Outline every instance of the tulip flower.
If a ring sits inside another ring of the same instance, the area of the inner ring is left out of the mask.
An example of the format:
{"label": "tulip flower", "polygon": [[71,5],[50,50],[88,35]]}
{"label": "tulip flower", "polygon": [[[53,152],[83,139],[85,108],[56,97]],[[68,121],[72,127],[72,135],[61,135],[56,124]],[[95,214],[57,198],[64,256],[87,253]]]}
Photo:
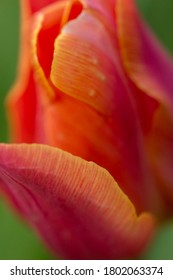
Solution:
{"label": "tulip flower", "polygon": [[172,61],[142,19],[133,0],[39,0],[21,0],[21,42],[18,73],[15,84],[8,95],[6,101],[11,144],[0,144],[0,188],[18,211],[40,235],[58,257],[74,259],[120,259],[137,257],[146,247],[151,239],[157,224],[171,213],[173,196],[172,161],[173,140],[172,117],[173,65]]}

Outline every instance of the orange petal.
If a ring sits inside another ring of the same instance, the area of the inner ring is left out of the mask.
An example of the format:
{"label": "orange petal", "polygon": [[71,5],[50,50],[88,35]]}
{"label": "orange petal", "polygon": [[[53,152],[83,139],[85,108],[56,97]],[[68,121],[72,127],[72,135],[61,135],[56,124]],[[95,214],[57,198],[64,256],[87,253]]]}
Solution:
{"label": "orange petal", "polygon": [[[47,96],[52,97],[44,106],[42,120],[45,126],[46,143],[60,148],[88,160],[92,160],[109,171],[134,203],[139,211],[149,209],[157,212],[161,207],[155,186],[146,160],[142,137],[136,113],[128,86],[119,60],[117,48],[116,36],[115,32],[105,19],[102,14],[87,7],[82,7],[78,2],[74,1],[71,6],[55,5],[53,10],[48,8],[38,14],[35,18],[35,25],[32,44],[33,42],[34,65],[39,83],[43,86],[40,90],[40,96]],[[143,200],[143,190],[145,189],[147,199]],[[53,42],[57,33],[57,38],[55,42],[55,51],[53,54],[54,46]],[[49,79],[49,75],[54,84],[54,87]],[[60,28],[62,21],[65,27]],[[129,171],[124,175],[124,169]],[[155,197],[155,204],[153,204],[153,197]],[[62,14],[64,14],[63,21],[61,19]],[[53,56],[52,71],[51,66]]]}
{"label": "orange petal", "polygon": [[[106,27],[100,18],[101,15],[91,10],[86,9],[74,20],[67,23],[62,30],[61,33],[57,38],[55,42],[55,49],[51,72],[51,80],[56,87],[64,93],[84,102],[102,114],[108,116],[112,115],[113,110],[115,110],[114,94],[115,88],[122,90],[123,85],[122,84],[121,77],[119,77],[119,71],[114,69],[118,66],[115,65],[116,55],[114,48],[114,40],[111,39],[109,29],[107,32]],[[103,41],[105,42],[105,46],[102,45]]]}
{"label": "orange petal", "polygon": [[50,74],[51,65],[53,57],[54,45],[55,38],[56,38],[60,31],[62,17],[66,5],[66,1],[60,1],[59,3],[55,3],[54,5],[49,6],[35,15],[33,18],[33,25],[32,30],[33,28],[32,37],[32,42],[33,52],[34,64],[36,67],[37,71],[45,71],[42,75],[43,77],[44,73],[47,80],[48,79]]}
{"label": "orange petal", "polygon": [[17,76],[16,81],[14,85],[10,91],[7,97],[6,102],[8,118],[10,129],[10,136],[12,141],[17,142],[32,142],[36,138],[35,135],[36,109],[37,104],[36,91],[34,80],[33,73],[31,66],[30,51],[30,46],[27,39],[30,35],[30,30],[29,32],[31,17],[27,0],[20,1],[21,5],[21,37],[19,55],[19,63]]}
{"label": "orange petal", "polygon": [[113,17],[113,23],[115,23],[114,19],[113,0],[106,4],[106,9],[103,8],[104,6],[103,0],[94,2],[86,0],[82,1],[74,0],[67,1],[63,0],[62,1],[56,2],[52,5],[47,6],[34,16],[33,36],[33,40],[34,60],[38,71],[41,72],[43,71],[47,79],[49,79],[50,70],[53,57],[54,45],[54,41],[60,32],[62,27],[69,21],[76,19],[79,14],[81,13],[82,9],[95,9],[103,13],[106,11],[106,14],[110,15],[113,11],[112,19]]}
{"label": "orange petal", "polygon": [[146,213],[137,216],[133,205],[106,170],[91,162],[87,162],[61,150],[47,146],[42,145],[12,144],[14,145],[0,144],[0,181],[4,191],[10,192],[11,196],[15,198],[23,215],[41,235],[57,255],[72,259],[105,259],[128,258],[135,256],[141,252],[148,242],[152,234],[154,223],[152,216]]}
{"label": "orange petal", "polygon": [[[32,53],[33,57],[32,58],[35,69],[36,74],[38,81],[43,87],[43,92],[47,95],[53,100],[56,98],[55,93],[56,89],[55,89],[50,81],[49,77],[50,77],[51,66],[53,58],[54,48],[54,42],[56,38],[60,32],[62,25],[67,20],[71,20],[77,16],[81,12],[82,6],[78,1],[71,6],[70,1],[60,1],[59,3],[55,2],[54,4],[47,7],[36,14],[33,18],[31,44],[32,42]],[[70,8],[70,14],[67,12]]]}
{"label": "orange petal", "polygon": [[[133,104],[118,57],[117,46],[114,32],[102,15],[95,11],[89,12],[83,12],[84,16],[81,20],[87,32],[83,32],[77,27],[73,30],[73,22],[77,24],[80,16],[81,6],[78,2],[74,2],[71,8],[69,18],[66,13],[67,18],[71,20],[63,29],[77,36],[82,56],[88,68],[86,74],[91,76],[90,82],[94,82],[94,86],[98,87],[98,96],[94,97],[85,95],[85,89],[86,79],[81,80],[84,91],[82,91],[84,102],[77,99],[61,92],[53,87],[49,79],[50,70],[53,53],[53,42],[60,29],[61,21],[64,11],[64,2],[57,2],[36,13],[34,17],[34,30],[32,39],[32,54],[30,50],[30,40],[27,42],[26,37],[30,39],[31,14],[27,5],[28,1],[22,1],[22,45],[20,59],[18,79],[8,98],[7,103],[12,140],[16,142],[31,142],[46,143],[63,149],[73,154],[95,162],[109,171],[134,203],[138,211],[149,210],[156,212],[161,209],[159,200],[151,174],[146,161],[141,134]],[[100,60],[100,65],[89,64],[90,58],[93,63],[98,62],[91,56],[90,50]],[[94,74],[98,80],[94,81],[90,71],[92,67],[96,70]],[[51,99],[41,100],[46,96],[57,96],[57,100]],[[106,81],[100,82],[102,71],[106,76]],[[72,82],[77,86],[76,81],[71,73]],[[85,41],[82,49],[80,37]],[[91,48],[85,48],[85,43],[90,44]],[[94,29],[97,36],[91,36]],[[142,198],[145,189],[146,199]],[[79,13],[80,15],[76,20],[72,21]],[[34,69],[30,63],[34,61]],[[102,44],[104,37],[106,44]],[[63,79],[67,76],[65,71]],[[46,48],[46,56],[44,51]]]}
{"label": "orange petal", "polygon": [[[150,211],[153,206],[153,197],[156,197],[155,182],[152,181],[151,174],[148,168],[145,156],[145,150],[137,115],[133,101],[130,87],[129,87],[122,69],[118,54],[118,48],[116,40],[116,33],[105,20],[101,14],[93,10],[85,10],[74,20],[65,25],[55,42],[55,49],[50,78],[58,90],[86,104],[91,108],[97,111],[100,116],[104,118],[107,127],[110,129],[109,142],[104,142],[106,147],[110,143],[112,151],[112,156],[107,154],[104,161],[94,160],[100,165],[108,169],[124,190],[138,207],[141,209],[139,205],[148,203]],[[143,189],[148,193],[145,203],[143,201]],[[103,134],[100,135],[97,129],[97,141],[100,142]],[[129,171],[128,174],[122,174],[124,169]],[[111,164],[106,164],[107,158]],[[84,109],[83,114],[87,113]]]}

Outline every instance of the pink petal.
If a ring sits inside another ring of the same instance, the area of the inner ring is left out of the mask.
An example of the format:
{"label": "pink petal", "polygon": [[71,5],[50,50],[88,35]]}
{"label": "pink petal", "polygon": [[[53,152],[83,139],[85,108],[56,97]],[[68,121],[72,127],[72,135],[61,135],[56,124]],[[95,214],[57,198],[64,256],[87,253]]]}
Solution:
{"label": "pink petal", "polygon": [[137,216],[133,205],[106,170],[98,166],[92,162],[87,162],[61,150],[47,146],[39,145],[30,145],[24,144],[16,145],[0,144],[0,181],[4,191],[11,194],[11,196],[15,198],[22,213],[32,226],[38,230],[40,234],[57,255],[72,259],[99,259],[128,258],[137,255],[146,245],[151,237],[153,229],[154,223],[152,216],[146,213]]}
{"label": "pink petal", "polygon": [[[120,49],[123,64],[128,76],[131,80],[142,93],[139,93],[138,100],[138,104],[150,117],[150,126],[147,132],[146,141],[148,148],[149,158],[160,188],[162,193],[166,196],[166,202],[172,204],[173,198],[173,178],[172,174],[173,158],[173,60],[165,51],[151,32],[141,19],[133,0],[117,0],[116,10],[118,34]],[[155,105],[152,110],[152,115],[149,112],[154,100]]]}
{"label": "pink petal", "polygon": [[115,6],[116,0],[106,0],[108,1],[102,0],[94,0],[96,1],[90,0],[80,0],[81,4],[82,2],[85,8],[94,10],[98,12],[103,15],[106,19],[112,26],[114,28],[116,23],[115,20]]}
{"label": "pink petal", "polygon": [[134,2],[134,0],[117,0],[116,8],[118,29],[118,34],[120,47],[120,51],[122,56],[124,66],[129,76],[134,82],[137,86],[147,94],[160,102],[164,104],[169,108],[172,107],[173,97],[173,82],[172,78],[173,74],[173,61],[164,50],[158,42],[154,35],[150,32],[148,28],[141,19]]}

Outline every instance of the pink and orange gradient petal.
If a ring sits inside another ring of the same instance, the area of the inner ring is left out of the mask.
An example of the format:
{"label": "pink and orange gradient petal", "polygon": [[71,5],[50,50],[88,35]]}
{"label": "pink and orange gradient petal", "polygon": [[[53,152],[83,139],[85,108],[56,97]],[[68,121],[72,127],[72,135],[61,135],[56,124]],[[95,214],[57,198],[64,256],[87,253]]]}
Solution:
{"label": "pink and orange gradient petal", "polygon": [[72,259],[103,259],[126,258],[136,256],[146,246],[150,239],[153,231],[155,222],[152,216],[146,213],[137,216],[134,206],[128,198],[121,190],[109,173],[104,169],[92,162],[87,162],[81,159],[59,149],[43,145],[33,144],[0,144],[0,182],[3,188],[4,192],[11,192],[11,195],[15,197],[23,215],[41,235],[57,255]]}
{"label": "pink and orange gradient petal", "polygon": [[[43,143],[56,146],[83,158],[87,160],[92,160],[109,171],[133,202],[139,212],[147,209],[156,212],[161,208],[160,198],[155,187],[145,154],[143,141],[136,113],[127,83],[119,59],[114,31],[98,11],[86,9],[81,10],[81,4],[76,0],[70,8],[68,19],[76,19],[67,22],[61,30],[62,17],[67,7],[64,0],[44,8],[33,16],[31,21],[31,15],[27,7],[28,1],[22,3],[22,45],[21,49],[18,79],[7,100],[7,104],[12,142]],[[53,44],[57,35],[52,70],[51,63],[54,49]],[[80,73],[76,79],[76,67],[80,68]],[[34,29],[31,43],[31,28],[34,24]],[[54,80],[55,86],[50,82],[49,75]],[[143,188],[146,193],[146,200],[143,199]],[[46,56],[42,46],[46,44]],[[50,99],[49,90],[53,95],[54,99]],[[78,44],[75,49],[74,45],[74,38]],[[29,42],[25,39],[27,33]],[[153,197],[157,197],[154,204]],[[71,43],[70,48],[66,41]],[[93,31],[96,36],[92,37]],[[64,49],[61,44],[65,44]],[[62,53],[61,59],[58,57]],[[75,60],[72,59],[75,54]]]}
{"label": "pink and orange gradient petal", "polygon": [[[138,105],[142,106],[145,111],[149,113],[149,107],[152,103],[154,101],[156,105],[150,121],[150,127],[147,133],[146,137],[150,161],[162,192],[168,201],[172,204],[173,198],[173,179],[172,175],[173,155],[173,102],[173,61],[169,55],[165,51],[145,24],[141,19],[136,6],[134,0],[117,0],[116,9],[118,38],[120,47],[120,52],[123,64],[128,76],[138,89],[142,91],[143,95],[140,92],[140,98],[138,95]],[[148,103],[144,102],[145,98]]]}
{"label": "pink and orange gradient petal", "polygon": [[[87,105],[84,110],[83,115],[87,114],[89,110],[97,111],[98,115],[94,119],[103,118],[105,123],[104,127],[110,131],[109,136],[109,141],[104,141],[102,135],[109,135],[106,133],[101,134],[97,128],[94,131],[96,141],[100,142],[104,145],[111,148],[112,152],[105,154],[105,160],[100,161],[99,156],[94,161],[108,170],[116,179],[122,188],[139,208],[143,205],[143,188],[147,191],[148,195],[145,201],[147,209],[160,208],[160,203],[153,205],[153,196],[157,197],[156,201],[159,201],[157,190],[155,188],[155,183],[152,178],[145,155],[143,138],[130,89],[128,85],[118,56],[116,34],[109,25],[105,24],[104,17],[95,11],[84,9],[80,15],[74,20],[67,23],[61,31],[55,42],[55,48],[50,77],[55,87],[65,95],[72,97],[77,100],[81,101],[81,107],[83,103]],[[93,151],[97,154],[97,144]],[[125,176],[123,169],[128,170]],[[96,122],[91,122],[93,127]],[[98,143],[89,141],[91,143]],[[100,151],[102,155],[102,148]],[[89,159],[93,160],[93,157]]]}
{"label": "pink and orange gradient petal", "polygon": [[160,103],[164,104],[168,108],[172,108],[173,96],[173,84],[172,80],[173,72],[173,61],[161,46],[149,29],[141,19],[134,0],[117,0],[116,7],[115,8],[116,12],[117,24],[117,31],[120,48],[121,55],[123,64],[129,76],[134,83],[143,91],[148,95],[155,99]]}
{"label": "pink and orange gradient petal", "polygon": [[83,5],[85,8],[94,10],[98,12],[103,15],[104,19],[105,17],[107,22],[108,21],[110,25],[114,28],[116,24],[115,19],[115,12],[114,8],[115,6],[116,0],[111,0],[107,1],[103,0],[94,0],[96,1],[90,0],[80,0],[81,3],[83,3]]}

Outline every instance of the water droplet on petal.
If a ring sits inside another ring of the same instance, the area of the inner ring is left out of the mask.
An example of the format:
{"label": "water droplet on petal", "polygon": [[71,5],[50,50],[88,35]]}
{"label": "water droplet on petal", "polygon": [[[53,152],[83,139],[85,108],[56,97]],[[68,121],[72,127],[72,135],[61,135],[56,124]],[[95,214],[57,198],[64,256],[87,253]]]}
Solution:
{"label": "water droplet on petal", "polygon": [[99,72],[96,72],[96,74],[100,80],[105,81],[106,80],[106,76],[101,72],[97,71]]}
{"label": "water droplet on petal", "polygon": [[99,64],[98,63],[98,59],[93,57],[92,59],[92,63],[95,65]]}
{"label": "water droplet on petal", "polygon": [[96,95],[96,91],[94,89],[90,89],[88,92],[88,94],[90,97],[94,97]]}

